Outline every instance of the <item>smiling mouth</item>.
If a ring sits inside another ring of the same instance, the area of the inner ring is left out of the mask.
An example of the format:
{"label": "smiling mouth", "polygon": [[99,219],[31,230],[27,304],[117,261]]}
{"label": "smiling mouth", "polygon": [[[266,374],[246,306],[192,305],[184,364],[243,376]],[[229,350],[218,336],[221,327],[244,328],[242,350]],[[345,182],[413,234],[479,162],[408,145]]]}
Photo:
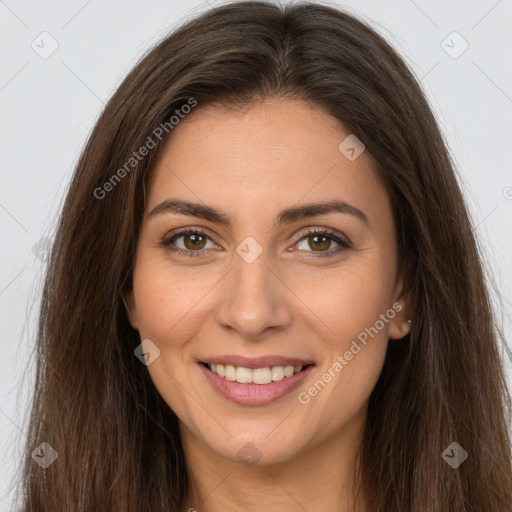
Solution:
{"label": "smiling mouth", "polygon": [[264,385],[273,382],[277,382],[293,376],[304,371],[315,364],[300,365],[296,366],[270,366],[259,368],[248,368],[240,366],[216,364],[202,362],[201,364],[213,373],[228,381],[244,384],[257,384]]}

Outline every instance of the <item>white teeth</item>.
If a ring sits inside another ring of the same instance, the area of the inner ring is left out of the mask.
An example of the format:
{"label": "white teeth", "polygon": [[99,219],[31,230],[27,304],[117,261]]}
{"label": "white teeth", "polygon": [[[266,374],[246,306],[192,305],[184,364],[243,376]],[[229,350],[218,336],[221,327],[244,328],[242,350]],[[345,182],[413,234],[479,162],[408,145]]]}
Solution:
{"label": "white teeth", "polygon": [[289,377],[293,375],[294,373],[294,366],[285,366],[284,369],[284,373],[285,377]]}
{"label": "white teeth", "polygon": [[236,370],[236,381],[240,383],[248,383],[252,382],[252,375],[253,371],[250,369],[242,367],[237,367]]}
{"label": "white teeth", "polygon": [[225,378],[230,381],[235,381],[236,379],[236,367],[232,365],[226,365],[225,368]]}
{"label": "white teeth", "polygon": [[272,375],[271,370],[268,366],[264,368],[254,369],[252,372],[252,382],[256,384],[267,384],[271,382],[272,382]]}
{"label": "white teeth", "polygon": [[253,369],[242,367],[238,367],[231,365],[213,364],[209,364],[211,371],[230,381],[236,381],[240,383],[244,383],[267,384],[273,381],[279,381],[298,373],[302,371],[303,365],[291,366],[293,365],[266,367]]}
{"label": "white teeth", "polygon": [[275,366],[271,368],[272,376],[272,380],[274,381],[278,381],[283,379],[284,377],[284,367],[282,366]]}

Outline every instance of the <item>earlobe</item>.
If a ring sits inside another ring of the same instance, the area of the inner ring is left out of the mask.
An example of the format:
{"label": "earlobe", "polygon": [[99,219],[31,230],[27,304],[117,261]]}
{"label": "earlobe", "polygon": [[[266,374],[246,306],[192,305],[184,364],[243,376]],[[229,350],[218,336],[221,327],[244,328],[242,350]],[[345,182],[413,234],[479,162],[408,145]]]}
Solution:
{"label": "earlobe", "polygon": [[402,300],[398,302],[400,303],[401,307],[393,319],[390,323],[389,336],[390,339],[400,339],[404,337],[409,334],[412,328],[412,319],[408,318],[408,314],[407,301]]}
{"label": "earlobe", "polygon": [[411,332],[412,326],[412,319],[410,318],[409,305],[409,300],[407,292],[404,289],[403,275],[401,273],[397,279],[395,289],[395,297],[398,297],[393,305],[393,309],[395,309],[396,314],[390,323],[389,334],[389,339],[401,339]]}
{"label": "earlobe", "polygon": [[411,329],[412,321],[411,319],[407,319],[405,322],[404,321],[400,327],[401,330],[404,334],[405,335],[409,333]]}
{"label": "earlobe", "polygon": [[412,319],[404,319],[403,315],[397,315],[393,320],[390,325],[389,334],[389,338],[394,339],[400,339],[404,337],[409,334],[412,328]]}
{"label": "earlobe", "polygon": [[133,328],[137,330],[138,328],[136,317],[136,310],[134,300],[133,290],[129,290],[121,295],[126,311],[127,316],[130,323]]}

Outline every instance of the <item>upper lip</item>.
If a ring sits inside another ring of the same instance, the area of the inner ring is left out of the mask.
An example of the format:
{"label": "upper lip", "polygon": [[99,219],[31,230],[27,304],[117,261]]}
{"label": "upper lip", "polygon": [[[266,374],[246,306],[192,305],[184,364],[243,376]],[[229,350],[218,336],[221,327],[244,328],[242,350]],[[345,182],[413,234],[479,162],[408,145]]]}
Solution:
{"label": "upper lip", "polygon": [[314,364],[314,361],[301,359],[296,357],[278,356],[279,355],[271,356],[248,357],[239,355],[221,355],[217,356],[213,356],[200,359],[199,362],[205,363],[216,364],[231,365],[239,367],[243,367],[252,369],[259,368],[277,366],[304,366]]}

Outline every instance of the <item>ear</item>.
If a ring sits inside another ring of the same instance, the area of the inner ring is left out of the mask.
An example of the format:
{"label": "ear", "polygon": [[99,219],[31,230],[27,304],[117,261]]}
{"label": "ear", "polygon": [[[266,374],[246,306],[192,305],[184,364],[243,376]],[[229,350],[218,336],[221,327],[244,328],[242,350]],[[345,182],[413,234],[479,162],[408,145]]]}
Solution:
{"label": "ear", "polygon": [[122,294],[122,299],[124,303],[129,321],[131,325],[134,329],[138,330],[137,315],[135,303],[133,290],[128,290]]}
{"label": "ear", "polygon": [[404,338],[411,330],[412,322],[410,312],[410,298],[409,294],[404,292],[403,281],[402,275],[397,280],[393,296],[395,298],[392,305],[392,308],[395,312],[395,316],[390,320],[389,334],[389,338],[395,340]]}

